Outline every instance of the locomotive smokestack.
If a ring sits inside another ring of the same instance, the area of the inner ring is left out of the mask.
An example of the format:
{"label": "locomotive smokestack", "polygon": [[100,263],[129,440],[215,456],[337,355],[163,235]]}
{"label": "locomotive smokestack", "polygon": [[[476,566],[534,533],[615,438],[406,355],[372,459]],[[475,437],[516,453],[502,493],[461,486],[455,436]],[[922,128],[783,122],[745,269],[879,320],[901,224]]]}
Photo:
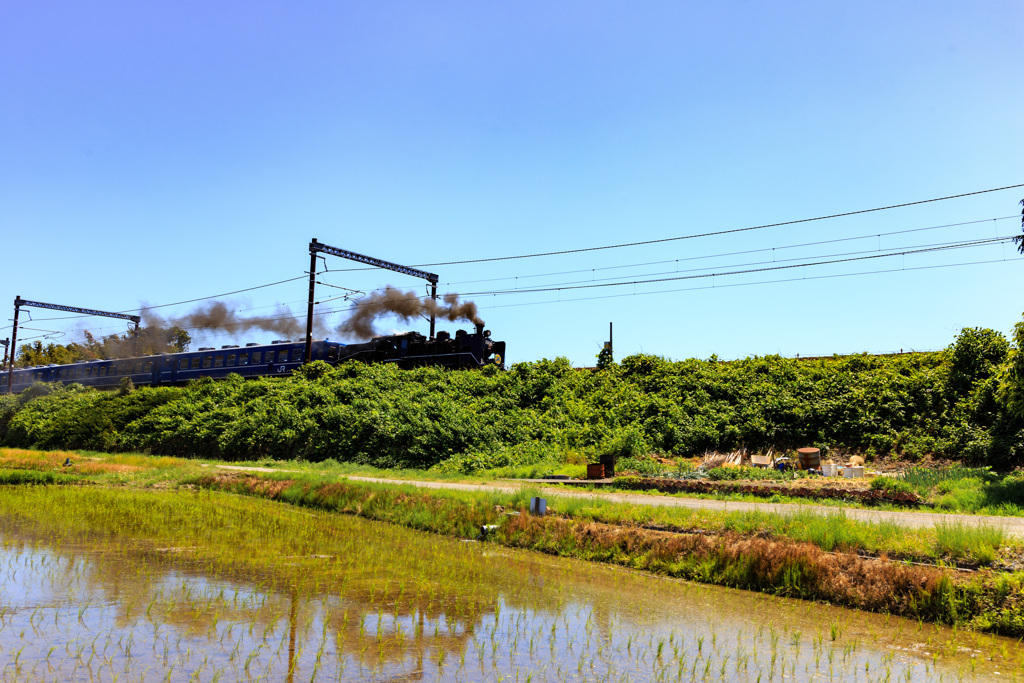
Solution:
{"label": "locomotive smokestack", "polygon": [[477,322],[475,326],[476,328],[476,334],[482,336],[484,331],[484,323],[482,322]]}

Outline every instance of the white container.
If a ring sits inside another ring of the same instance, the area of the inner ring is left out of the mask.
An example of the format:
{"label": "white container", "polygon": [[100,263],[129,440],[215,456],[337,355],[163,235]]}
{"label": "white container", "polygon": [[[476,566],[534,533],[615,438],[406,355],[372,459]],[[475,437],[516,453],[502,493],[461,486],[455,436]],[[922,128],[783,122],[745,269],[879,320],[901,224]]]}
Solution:
{"label": "white container", "polygon": [[839,467],[835,464],[827,463],[822,465],[822,472],[824,476],[829,477],[834,477],[838,476],[839,472]]}
{"label": "white container", "polygon": [[843,469],[843,476],[846,478],[864,478],[864,466],[848,466]]}

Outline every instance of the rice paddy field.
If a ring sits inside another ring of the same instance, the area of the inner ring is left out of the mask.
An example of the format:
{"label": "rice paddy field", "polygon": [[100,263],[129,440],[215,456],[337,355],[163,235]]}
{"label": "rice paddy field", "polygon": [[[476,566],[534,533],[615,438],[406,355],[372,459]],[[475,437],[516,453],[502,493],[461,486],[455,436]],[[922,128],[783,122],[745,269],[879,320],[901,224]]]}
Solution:
{"label": "rice paddy field", "polygon": [[2,486],[0,494],[0,681],[413,681],[821,681],[1024,680],[1024,649],[1018,641],[905,619],[669,579],[617,568],[419,532],[390,524],[214,491],[160,491],[92,487]]}

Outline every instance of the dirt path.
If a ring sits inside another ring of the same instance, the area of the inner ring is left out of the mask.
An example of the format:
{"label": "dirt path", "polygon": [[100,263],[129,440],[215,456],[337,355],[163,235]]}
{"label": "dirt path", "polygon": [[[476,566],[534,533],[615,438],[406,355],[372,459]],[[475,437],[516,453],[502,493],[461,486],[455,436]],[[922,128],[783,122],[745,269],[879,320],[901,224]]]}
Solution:
{"label": "dirt path", "polygon": [[[913,528],[931,527],[940,522],[948,523],[955,522],[977,526],[985,525],[1003,529],[1006,534],[1024,538],[1024,518],[971,515],[942,514],[925,512],[889,511],[855,508],[841,508],[826,506],[732,501],[674,496],[584,492],[543,487],[533,483],[498,482],[481,484],[471,484],[407,480],[394,480],[374,477],[348,476],[349,480],[386,484],[408,484],[425,488],[473,491],[496,491],[506,493],[515,493],[525,486],[537,487],[547,495],[580,498],[598,498],[626,504],[715,510],[728,512],[737,511],[757,511],[787,514],[803,511],[810,511],[825,515],[843,512],[847,518],[867,522],[894,522]],[[256,467],[218,465],[219,469],[266,472],[287,472],[287,470]]]}
{"label": "dirt path", "polygon": [[[745,502],[658,495],[638,495],[634,494],[582,492],[540,487],[544,493],[551,496],[585,498],[597,498],[628,504],[728,511],[759,511],[786,514],[802,511],[811,511],[825,515],[843,512],[847,518],[869,522],[889,521],[916,528],[933,526],[938,522],[960,522],[967,525],[1000,527],[1009,535],[1024,537],[1024,518],[943,514],[925,512],[893,511],[853,508],[839,508],[827,506]],[[349,480],[389,484],[409,484],[426,488],[480,491],[498,491],[513,494],[525,485],[500,482],[489,484],[468,484],[404,480],[393,480],[369,477],[349,476]]]}

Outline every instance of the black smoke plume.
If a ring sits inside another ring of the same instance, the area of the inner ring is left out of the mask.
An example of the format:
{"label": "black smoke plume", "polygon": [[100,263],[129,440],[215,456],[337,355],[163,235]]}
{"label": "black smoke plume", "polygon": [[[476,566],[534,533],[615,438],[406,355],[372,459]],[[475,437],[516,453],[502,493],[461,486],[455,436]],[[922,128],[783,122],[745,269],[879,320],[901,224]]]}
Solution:
{"label": "black smoke plume", "polygon": [[[214,301],[202,304],[187,314],[166,320],[151,311],[144,312],[143,317],[147,327],[164,327],[175,326],[189,330],[199,334],[208,333],[224,333],[233,336],[256,330],[274,333],[282,338],[295,339],[303,338],[305,334],[305,316],[296,317],[287,306],[279,304],[272,314],[263,316],[241,317],[223,301]],[[314,336],[323,336],[324,330],[321,326],[315,325]]]}
{"label": "black smoke plume", "polygon": [[379,334],[374,326],[376,319],[384,315],[393,315],[406,322],[433,314],[436,318],[450,321],[467,320],[477,324],[484,324],[479,317],[476,304],[470,301],[460,302],[457,294],[451,293],[443,295],[441,303],[430,298],[419,298],[414,291],[404,292],[389,286],[380,292],[375,292],[358,302],[349,318],[339,326],[338,331],[343,337],[362,339],[368,339]]}

